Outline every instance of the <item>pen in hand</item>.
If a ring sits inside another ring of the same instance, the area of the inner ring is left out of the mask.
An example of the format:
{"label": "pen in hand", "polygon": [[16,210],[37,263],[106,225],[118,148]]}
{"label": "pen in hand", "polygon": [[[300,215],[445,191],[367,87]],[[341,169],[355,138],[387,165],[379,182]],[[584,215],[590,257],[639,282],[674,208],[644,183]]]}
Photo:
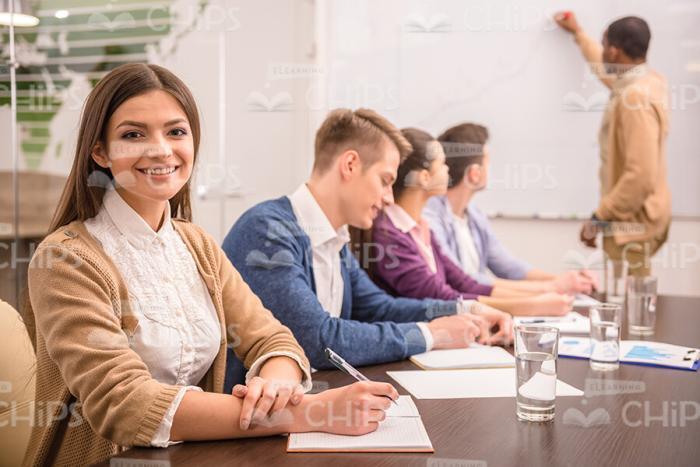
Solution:
{"label": "pen in hand", "polygon": [[[329,348],[325,348],[325,354],[328,360],[336,367],[350,376],[354,378],[358,381],[368,381],[370,380],[348,363],[341,357]],[[382,395],[391,401],[398,406],[397,402],[387,395]]]}

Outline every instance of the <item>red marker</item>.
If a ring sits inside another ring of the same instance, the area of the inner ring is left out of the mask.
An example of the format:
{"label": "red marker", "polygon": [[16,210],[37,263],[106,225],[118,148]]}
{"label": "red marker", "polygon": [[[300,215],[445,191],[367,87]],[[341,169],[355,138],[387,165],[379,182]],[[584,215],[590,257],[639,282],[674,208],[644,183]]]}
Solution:
{"label": "red marker", "polygon": [[563,18],[564,20],[568,20],[571,16],[572,13],[569,11],[567,11],[563,13]]}

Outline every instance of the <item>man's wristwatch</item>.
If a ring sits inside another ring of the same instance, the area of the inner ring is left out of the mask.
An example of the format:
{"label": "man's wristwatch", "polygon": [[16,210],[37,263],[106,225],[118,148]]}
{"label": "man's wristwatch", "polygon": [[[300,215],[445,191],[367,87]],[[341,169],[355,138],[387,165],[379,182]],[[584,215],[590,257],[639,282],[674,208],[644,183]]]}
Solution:
{"label": "man's wristwatch", "polygon": [[595,213],[593,213],[590,219],[597,227],[602,228],[606,228],[610,222],[599,219]]}

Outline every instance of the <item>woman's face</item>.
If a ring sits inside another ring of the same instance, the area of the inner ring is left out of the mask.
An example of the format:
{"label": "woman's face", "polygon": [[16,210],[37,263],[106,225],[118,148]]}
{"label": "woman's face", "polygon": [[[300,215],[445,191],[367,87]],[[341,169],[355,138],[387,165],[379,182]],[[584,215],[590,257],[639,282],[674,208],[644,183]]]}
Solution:
{"label": "woman's face", "polygon": [[107,124],[106,139],[106,148],[99,143],[93,152],[93,157],[98,164],[111,169],[117,189],[126,200],[138,203],[161,201],[167,201],[177,194],[190,178],[194,160],[194,144],[188,120],[184,111],[174,97],[162,90],[155,90],[131,98],[122,103],[111,116]]}
{"label": "woman's face", "polygon": [[429,178],[425,188],[430,196],[444,195],[447,191],[449,176],[449,170],[446,164],[446,157],[441,144],[437,141],[430,141],[427,147],[427,158],[431,161],[429,171]]}

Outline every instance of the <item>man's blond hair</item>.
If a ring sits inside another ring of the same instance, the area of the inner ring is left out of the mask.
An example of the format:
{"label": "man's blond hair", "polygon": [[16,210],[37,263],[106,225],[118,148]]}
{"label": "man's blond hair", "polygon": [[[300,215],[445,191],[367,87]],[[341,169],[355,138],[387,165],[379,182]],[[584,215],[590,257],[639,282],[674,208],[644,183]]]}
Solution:
{"label": "man's blond hair", "polygon": [[395,145],[399,152],[401,161],[411,152],[411,145],[396,127],[385,118],[373,110],[361,108],[354,111],[342,108],[331,111],[316,133],[314,171],[324,172],[330,168],[336,156],[347,150],[353,149],[358,152],[365,168],[370,166],[379,160],[379,149],[385,138]]}

